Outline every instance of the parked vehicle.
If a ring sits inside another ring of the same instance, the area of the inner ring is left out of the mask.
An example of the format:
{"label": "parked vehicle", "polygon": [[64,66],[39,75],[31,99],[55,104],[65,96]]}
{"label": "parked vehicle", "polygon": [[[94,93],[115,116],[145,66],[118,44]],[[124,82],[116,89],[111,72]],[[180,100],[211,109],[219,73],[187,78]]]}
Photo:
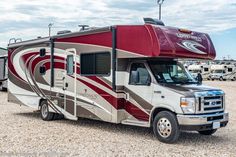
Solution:
{"label": "parked vehicle", "polygon": [[9,60],[9,101],[25,105],[40,110],[41,118],[47,121],[52,120],[58,115],[64,115],[66,119],[76,120],[81,117],[114,123],[119,123],[144,127],[152,127],[155,135],[161,142],[172,143],[177,141],[181,130],[193,130],[197,131],[201,134],[208,135],[214,134],[218,128],[226,126],[228,122],[228,114],[225,110],[225,95],[223,91],[219,89],[201,85],[196,81],[178,60],[180,58],[207,59],[215,59],[215,50],[210,38],[207,34],[172,27],[168,27],[157,21],[146,19],[146,25],[120,25],[77,32],[64,34],[27,41],[10,44],[8,48]]}
{"label": "parked vehicle", "polygon": [[234,65],[228,64],[230,65],[224,64],[219,64],[215,65],[212,65],[211,68],[212,74],[211,72],[210,79],[214,81],[214,80],[218,80],[223,81],[230,80],[235,81],[236,79],[236,66]]}
{"label": "parked vehicle", "polygon": [[189,65],[188,68],[189,72],[191,73],[194,78],[197,78],[198,73],[200,73],[202,76],[203,80],[205,80],[209,79],[209,77],[211,73],[211,69],[210,65],[204,64],[192,64],[194,65]]}
{"label": "parked vehicle", "polygon": [[7,89],[7,84],[8,74],[7,59],[8,55],[7,57],[7,50],[3,48],[0,48],[0,90],[2,91],[6,91]]}

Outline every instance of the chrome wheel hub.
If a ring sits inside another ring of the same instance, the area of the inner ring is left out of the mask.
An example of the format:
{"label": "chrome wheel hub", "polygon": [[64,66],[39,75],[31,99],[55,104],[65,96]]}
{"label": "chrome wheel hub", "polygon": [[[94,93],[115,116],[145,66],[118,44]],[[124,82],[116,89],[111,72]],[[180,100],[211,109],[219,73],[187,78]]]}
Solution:
{"label": "chrome wheel hub", "polygon": [[47,117],[48,113],[48,111],[47,104],[43,104],[42,107],[42,115],[45,119]]}
{"label": "chrome wheel hub", "polygon": [[157,124],[158,133],[163,137],[166,138],[170,136],[172,129],[170,121],[166,118],[163,118],[159,119],[159,120]]}

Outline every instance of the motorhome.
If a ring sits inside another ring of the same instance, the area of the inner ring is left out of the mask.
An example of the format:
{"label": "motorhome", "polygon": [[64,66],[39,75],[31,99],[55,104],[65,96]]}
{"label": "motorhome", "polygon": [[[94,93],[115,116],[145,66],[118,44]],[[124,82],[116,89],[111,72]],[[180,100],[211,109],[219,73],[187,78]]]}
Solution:
{"label": "motorhome", "polygon": [[206,64],[191,64],[193,65],[189,65],[188,68],[189,72],[191,73],[194,78],[197,78],[198,73],[200,73],[202,76],[203,80],[205,80],[209,79],[209,77],[211,73],[211,69],[210,65]]}
{"label": "motorhome", "polygon": [[215,64],[217,65],[212,65],[211,68],[211,72],[210,79],[214,81],[215,80],[225,81],[228,80],[235,81],[236,79],[236,66],[231,64]]}
{"label": "motorhome", "polygon": [[7,60],[8,56],[7,54],[7,50],[3,48],[0,48],[0,90],[2,91],[6,91],[7,89],[7,85],[8,73]]}
{"label": "motorhome", "polygon": [[180,58],[206,59],[210,60],[215,58],[216,53],[210,37],[206,34],[173,27],[165,26],[158,21],[147,21],[142,25],[119,25],[63,34],[37,39],[9,44],[8,49],[9,81],[8,100],[15,103],[25,105],[41,111],[41,118],[46,121],[52,120],[58,115],[64,115],[65,119],[76,120],[80,117],[119,124],[119,123],[129,125],[152,128],[155,136],[162,142],[171,143],[176,142],[182,130],[193,130],[205,135],[210,135],[216,132],[216,130],[227,125],[228,121],[228,114],[225,110],[225,93],[219,89],[203,85],[195,80],[178,60]]}

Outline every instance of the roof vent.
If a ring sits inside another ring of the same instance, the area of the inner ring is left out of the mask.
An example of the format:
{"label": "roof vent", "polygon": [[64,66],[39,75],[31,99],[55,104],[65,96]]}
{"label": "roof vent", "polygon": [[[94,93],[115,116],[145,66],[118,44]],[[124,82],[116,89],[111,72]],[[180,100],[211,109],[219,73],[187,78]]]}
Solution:
{"label": "roof vent", "polygon": [[158,25],[165,26],[165,25],[161,20],[150,18],[144,18],[144,20],[145,24],[149,24]]}
{"label": "roof vent", "polygon": [[57,35],[67,34],[72,32],[69,30],[61,30],[63,31],[59,31],[58,30]]}

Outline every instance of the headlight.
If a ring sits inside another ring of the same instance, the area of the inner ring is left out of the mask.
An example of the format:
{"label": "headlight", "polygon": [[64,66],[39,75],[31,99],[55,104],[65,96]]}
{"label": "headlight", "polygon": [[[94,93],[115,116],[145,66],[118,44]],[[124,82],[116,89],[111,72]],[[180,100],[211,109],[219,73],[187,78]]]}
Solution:
{"label": "headlight", "polygon": [[193,97],[188,97],[190,98],[184,97],[182,97],[180,101],[180,105],[184,113],[188,114],[195,113],[195,103],[196,105],[195,98]]}

